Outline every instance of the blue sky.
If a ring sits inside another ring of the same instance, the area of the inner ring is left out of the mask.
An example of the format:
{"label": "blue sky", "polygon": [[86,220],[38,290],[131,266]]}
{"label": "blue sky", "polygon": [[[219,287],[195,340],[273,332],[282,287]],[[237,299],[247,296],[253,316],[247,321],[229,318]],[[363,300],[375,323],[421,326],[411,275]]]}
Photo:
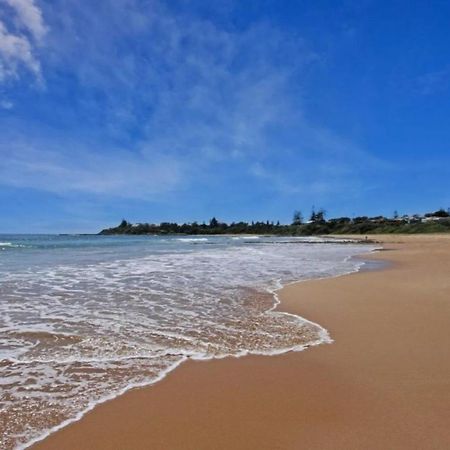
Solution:
{"label": "blue sky", "polygon": [[291,220],[294,208],[309,214],[312,205],[325,208],[329,216],[420,212],[450,205],[450,39],[448,35],[450,3],[446,1],[297,1],[281,0],[235,1],[45,0],[0,0],[0,232],[93,232],[126,218],[132,222],[203,221],[214,215],[223,220]]}

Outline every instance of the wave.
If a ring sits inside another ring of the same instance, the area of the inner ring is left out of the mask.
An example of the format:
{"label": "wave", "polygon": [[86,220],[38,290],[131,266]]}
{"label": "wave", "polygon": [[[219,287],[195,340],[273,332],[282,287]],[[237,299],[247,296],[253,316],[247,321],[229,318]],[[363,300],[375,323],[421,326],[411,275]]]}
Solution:
{"label": "wave", "polygon": [[205,242],[209,240],[208,238],[177,238],[177,241],[186,242]]}
{"label": "wave", "polygon": [[10,242],[0,242],[0,248],[24,248],[28,246],[21,244],[17,244]]}

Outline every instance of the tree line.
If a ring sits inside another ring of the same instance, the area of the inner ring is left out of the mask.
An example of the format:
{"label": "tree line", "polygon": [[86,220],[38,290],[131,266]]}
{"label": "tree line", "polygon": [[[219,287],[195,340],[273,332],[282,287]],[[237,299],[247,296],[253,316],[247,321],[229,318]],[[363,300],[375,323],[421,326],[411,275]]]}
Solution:
{"label": "tree line", "polygon": [[325,210],[321,208],[317,212],[314,208],[306,221],[299,210],[294,212],[291,224],[270,221],[235,222],[229,223],[222,222],[214,217],[207,223],[199,223],[195,222],[179,224],[174,222],[163,222],[159,224],[143,223],[133,224],[124,219],[118,226],[102,230],[99,234],[106,235],[122,234],[139,235],[147,234],[152,235],[186,234],[193,235],[247,234],[296,235],[302,236],[334,234],[368,234],[450,232],[450,212],[443,209],[423,215],[405,216],[400,217],[396,211],[392,218],[381,216],[372,217],[364,216],[352,217],[342,217],[327,219]]}

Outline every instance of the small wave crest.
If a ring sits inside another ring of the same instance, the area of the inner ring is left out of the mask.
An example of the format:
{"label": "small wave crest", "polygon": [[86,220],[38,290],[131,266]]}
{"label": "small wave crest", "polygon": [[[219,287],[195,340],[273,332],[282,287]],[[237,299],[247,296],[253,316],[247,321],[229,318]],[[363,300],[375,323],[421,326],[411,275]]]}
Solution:
{"label": "small wave crest", "polygon": [[208,241],[208,238],[177,238],[177,241],[184,242],[204,242]]}
{"label": "small wave crest", "polygon": [[13,243],[11,242],[0,242],[0,248],[4,249],[5,248],[25,248],[26,246],[27,245]]}

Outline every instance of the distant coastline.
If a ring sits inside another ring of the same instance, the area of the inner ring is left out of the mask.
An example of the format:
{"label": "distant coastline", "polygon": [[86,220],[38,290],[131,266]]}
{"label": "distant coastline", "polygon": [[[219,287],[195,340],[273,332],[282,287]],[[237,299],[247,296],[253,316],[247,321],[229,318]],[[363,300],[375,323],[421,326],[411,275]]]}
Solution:
{"label": "distant coastline", "polygon": [[221,222],[213,217],[208,223],[204,222],[200,224],[196,222],[179,224],[170,222],[163,222],[159,224],[147,223],[131,223],[124,219],[118,226],[104,229],[98,234],[103,235],[223,235],[227,234],[242,235],[263,234],[267,235],[302,236],[337,234],[398,234],[439,233],[450,232],[450,213],[443,209],[421,215],[417,214],[410,216],[406,215],[402,216],[395,215],[390,218],[382,216],[371,217],[363,216],[351,218],[347,217],[342,217],[326,219],[324,210],[313,211],[308,221],[304,222],[300,212],[296,211],[291,224],[281,224],[273,221],[259,222],[235,222],[229,223]]}

